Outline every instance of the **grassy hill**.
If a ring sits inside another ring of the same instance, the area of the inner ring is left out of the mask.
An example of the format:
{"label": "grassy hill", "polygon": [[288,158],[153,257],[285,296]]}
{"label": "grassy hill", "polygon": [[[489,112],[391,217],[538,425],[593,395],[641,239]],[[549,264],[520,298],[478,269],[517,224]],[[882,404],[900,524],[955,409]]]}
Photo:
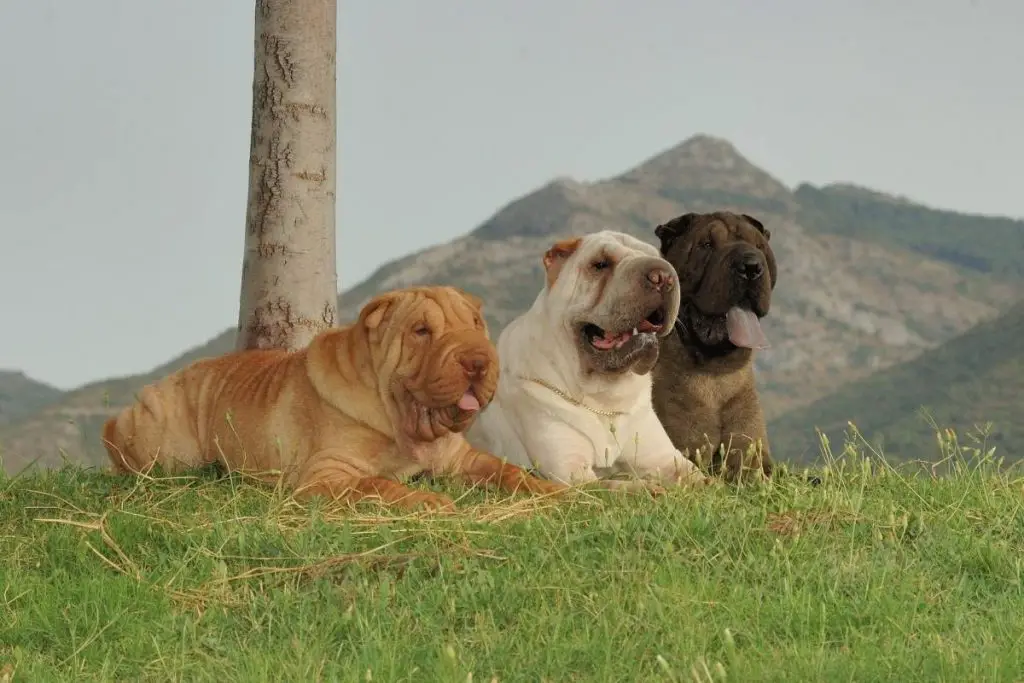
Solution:
{"label": "grassy hill", "polygon": [[[1023,280],[1007,264],[985,270],[962,265],[968,256],[1005,264],[999,240],[1024,233],[1022,222],[991,223],[991,219],[940,212],[946,222],[976,232],[1002,230],[1003,237],[979,240],[976,251],[958,253],[947,231],[929,232],[930,213],[920,206],[913,241],[894,235],[906,229],[905,219],[858,218],[863,211],[835,199],[835,189],[793,191],[748,160],[726,141],[700,134],[648,159],[616,177],[585,183],[561,177],[508,204],[466,236],[390,262],[340,298],[340,318],[352,319],[360,306],[377,291],[421,283],[454,284],[482,296],[494,333],[530,305],[542,285],[541,254],[555,239],[605,228],[622,230],[654,243],[653,226],[685,211],[727,208],[754,213],[771,228],[781,275],[771,316],[764,325],[773,349],[758,356],[758,375],[769,419],[809,404],[850,382],[907,360],[1001,313],[1021,296]],[[231,348],[233,331],[228,331],[148,374],[96,382],[61,396],[57,401],[0,428],[0,455],[9,471],[33,460],[44,466],[59,465],[65,458],[75,462],[103,462],[97,429],[107,415],[125,403],[145,383],[201,356],[215,355]],[[871,194],[875,203],[891,201]]]}
{"label": "grassy hill", "polygon": [[661,496],[576,492],[560,499],[506,498],[447,486],[461,507],[452,515],[401,515],[364,504],[353,510],[320,502],[302,507],[272,491],[205,474],[192,478],[134,480],[68,468],[0,481],[0,584],[0,680],[279,681],[1019,681],[1024,667],[1024,591],[1020,555],[1024,534],[1021,481],[988,466],[965,467],[941,479],[896,472],[853,455],[823,472],[820,487],[784,475],[767,486],[737,489],[719,486]]}
{"label": "grassy hill", "polygon": [[1024,303],[1020,303],[995,320],[984,322],[952,340],[907,362],[846,385],[830,395],[806,407],[785,414],[770,423],[770,435],[776,451],[785,458],[800,461],[814,458],[818,449],[817,427],[827,434],[833,444],[841,444],[849,421],[853,421],[869,441],[879,444],[890,457],[902,459],[933,459],[936,453],[933,421],[942,427],[953,427],[963,436],[988,422],[993,423],[986,441],[998,449],[997,453],[1011,459],[1024,459]]}
{"label": "grassy hill", "polygon": [[916,205],[909,201],[850,185],[833,185],[819,188],[803,183],[793,192],[802,209],[804,224],[817,231],[848,236],[915,251],[925,256],[949,262],[966,269],[1015,279],[1024,278],[1024,230],[1020,221],[1001,217],[970,216]]}

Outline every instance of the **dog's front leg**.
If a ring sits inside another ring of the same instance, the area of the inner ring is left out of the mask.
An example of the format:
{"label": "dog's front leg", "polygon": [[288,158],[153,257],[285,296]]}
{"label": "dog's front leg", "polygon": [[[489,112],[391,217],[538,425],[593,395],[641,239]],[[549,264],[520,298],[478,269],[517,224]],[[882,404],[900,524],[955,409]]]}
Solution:
{"label": "dog's front leg", "polygon": [[491,486],[497,489],[513,493],[524,491],[533,494],[554,494],[568,489],[566,485],[536,477],[521,468],[506,462],[492,454],[472,447],[467,440],[460,435],[452,435],[433,458],[432,472],[437,475],[451,476],[475,485]]}
{"label": "dog's front leg", "polygon": [[600,478],[585,458],[578,458],[566,457],[555,463],[548,463],[548,467],[544,472],[544,476],[554,481],[584,488],[601,488],[611,490],[629,492],[642,491],[646,490],[655,495],[663,493],[664,489],[655,483],[640,479],[633,479],[625,480]]}
{"label": "dog's front leg", "polygon": [[706,484],[710,481],[693,462],[683,456],[681,452],[674,448],[660,456],[651,457],[642,463],[631,463],[627,460],[622,467],[625,471],[643,481],[649,481],[655,486],[665,485],[680,486],[686,486]]}
{"label": "dog's front leg", "polygon": [[765,441],[758,439],[754,440],[748,437],[744,433],[728,432],[723,435],[723,439],[720,448],[724,456],[719,456],[722,462],[720,469],[724,471],[725,480],[733,483],[754,481],[760,479],[766,479],[771,477],[773,464]]}
{"label": "dog's front leg", "polygon": [[381,465],[393,461],[394,451],[392,446],[369,458],[363,453],[357,453],[349,449],[328,449],[317,452],[303,464],[297,475],[294,498],[301,500],[318,495],[355,502],[367,498],[375,498],[386,504],[411,509],[422,507],[430,509],[453,509],[454,504],[450,497],[438,493],[414,490],[396,480],[381,476]]}
{"label": "dog's front leg", "polygon": [[655,482],[655,485],[671,485],[676,486],[706,483],[707,479],[695,463],[686,457],[675,447],[655,413],[651,409],[640,423],[631,447],[624,452],[617,464],[617,469],[642,480]]}
{"label": "dog's front leg", "polygon": [[592,485],[611,490],[629,492],[645,491],[656,496],[665,493],[666,489],[661,485],[648,479],[636,478],[626,480],[610,479],[599,479]]}
{"label": "dog's front leg", "polygon": [[748,481],[771,477],[773,464],[768,443],[765,421],[756,396],[744,402],[734,409],[724,412],[720,447],[724,454],[724,467],[726,480],[731,482]]}

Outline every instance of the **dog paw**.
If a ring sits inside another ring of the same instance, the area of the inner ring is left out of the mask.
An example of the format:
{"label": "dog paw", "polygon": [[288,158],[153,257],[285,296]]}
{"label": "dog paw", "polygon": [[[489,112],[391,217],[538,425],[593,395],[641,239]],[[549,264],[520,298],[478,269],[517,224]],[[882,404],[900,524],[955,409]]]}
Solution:
{"label": "dog paw", "polygon": [[667,493],[667,489],[660,484],[653,482],[644,482],[645,484],[644,489],[654,497],[658,497]]}
{"label": "dog paw", "polygon": [[567,491],[570,487],[562,483],[535,477],[529,477],[524,479],[521,484],[520,488],[531,494],[538,495],[549,495],[558,494]]}
{"label": "dog paw", "polygon": [[642,479],[630,479],[626,480],[616,479],[607,479],[596,482],[595,486],[609,490],[633,493],[640,492],[645,492],[655,497],[662,495],[666,493],[666,488],[660,484],[650,480]]}
{"label": "dog paw", "polygon": [[705,475],[698,467],[694,466],[684,471],[677,471],[673,479],[673,485],[683,487],[700,487],[710,485],[714,479]]}
{"label": "dog paw", "polygon": [[509,487],[510,492],[514,494],[528,494],[534,496],[551,496],[565,492],[570,487],[563,483],[549,479],[543,479],[538,476],[527,474]]}
{"label": "dog paw", "polygon": [[416,491],[399,501],[402,506],[410,510],[424,509],[430,511],[451,511],[455,509],[454,501],[446,495],[437,493]]}
{"label": "dog paw", "polygon": [[714,486],[721,482],[716,478],[700,474],[697,476],[684,476],[678,483],[679,486],[686,488],[701,488]]}

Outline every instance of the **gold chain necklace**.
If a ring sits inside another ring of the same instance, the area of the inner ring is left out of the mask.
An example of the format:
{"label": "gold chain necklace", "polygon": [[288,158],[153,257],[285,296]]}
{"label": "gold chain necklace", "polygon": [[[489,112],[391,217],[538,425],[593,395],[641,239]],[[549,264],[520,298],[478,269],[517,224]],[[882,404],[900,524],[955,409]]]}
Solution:
{"label": "gold chain necklace", "polygon": [[[535,383],[551,391],[569,403],[582,408],[596,415],[608,418],[608,429],[617,447],[621,449],[617,436],[617,431],[613,418],[629,414],[623,411],[616,411],[600,409],[592,407],[573,397],[557,387],[541,379],[533,377],[528,377],[520,375],[519,378],[523,380]],[[605,463],[607,464],[609,455],[607,446],[605,449]]]}
{"label": "gold chain necklace", "polygon": [[544,387],[556,394],[571,404],[583,408],[588,411],[597,415],[612,418],[622,416],[627,414],[627,412],[606,410],[594,408],[571,396],[557,387],[539,378],[520,376],[521,379],[535,383]]}

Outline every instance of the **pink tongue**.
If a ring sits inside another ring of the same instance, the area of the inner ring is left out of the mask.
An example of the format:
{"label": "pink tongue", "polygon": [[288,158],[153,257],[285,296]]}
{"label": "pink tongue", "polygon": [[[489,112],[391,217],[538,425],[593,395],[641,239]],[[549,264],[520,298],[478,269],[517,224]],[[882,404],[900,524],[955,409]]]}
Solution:
{"label": "pink tongue", "polygon": [[592,341],[593,346],[602,350],[606,350],[622,346],[628,341],[632,335],[630,331],[616,336],[606,333],[606,337],[594,338]]}
{"label": "pink tongue", "polygon": [[480,410],[480,404],[477,398],[471,390],[467,390],[459,400],[457,404],[459,409],[469,412],[474,412]]}
{"label": "pink tongue", "polygon": [[751,311],[737,307],[733,307],[726,313],[726,321],[729,340],[737,347],[756,349],[768,349],[770,345],[764,334],[757,316]]}

